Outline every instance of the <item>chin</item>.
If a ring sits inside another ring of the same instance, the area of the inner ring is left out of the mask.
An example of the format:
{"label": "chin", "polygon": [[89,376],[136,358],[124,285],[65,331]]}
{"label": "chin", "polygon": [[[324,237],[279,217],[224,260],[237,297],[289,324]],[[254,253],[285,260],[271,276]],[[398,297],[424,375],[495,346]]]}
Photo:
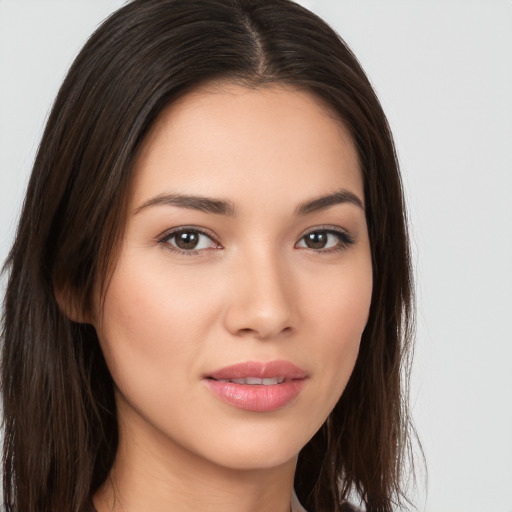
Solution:
{"label": "chin", "polygon": [[288,464],[295,464],[300,450],[282,450],[278,452],[273,449],[267,449],[259,447],[254,447],[254,449],[240,451],[225,453],[220,456],[215,458],[214,462],[219,466],[234,470],[245,471],[269,470],[271,469],[281,467]]}
{"label": "chin", "polygon": [[[254,429],[252,432],[245,429],[238,432],[232,430],[227,437],[218,436],[214,444],[210,445],[209,454],[203,452],[203,456],[205,456],[218,465],[228,468],[240,470],[250,470],[269,469],[282,466],[291,463],[295,464],[299,452],[308,441],[311,436],[305,437],[299,434],[290,436],[291,429],[287,429],[283,432],[269,431]],[[212,446],[216,449],[211,450]]]}

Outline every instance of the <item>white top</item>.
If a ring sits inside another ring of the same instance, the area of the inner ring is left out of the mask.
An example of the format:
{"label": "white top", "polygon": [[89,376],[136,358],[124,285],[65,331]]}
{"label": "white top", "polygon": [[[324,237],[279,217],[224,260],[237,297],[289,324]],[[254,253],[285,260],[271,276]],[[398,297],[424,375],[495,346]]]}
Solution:
{"label": "white top", "polygon": [[291,512],[307,512],[305,508],[301,505],[294,490],[293,491],[291,502]]}

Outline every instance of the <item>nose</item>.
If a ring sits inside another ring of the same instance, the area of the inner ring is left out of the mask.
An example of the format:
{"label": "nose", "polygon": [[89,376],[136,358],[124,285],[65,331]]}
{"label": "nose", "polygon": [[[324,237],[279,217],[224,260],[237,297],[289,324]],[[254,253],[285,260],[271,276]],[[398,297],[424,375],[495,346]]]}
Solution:
{"label": "nose", "polygon": [[284,262],[280,261],[278,255],[261,253],[249,258],[242,258],[237,264],[230,277],[231,291],[230,300],[225,319],[226,328],[232,334],[238,336],[251,336],[258,339],[271,339],[289,334],[294,328],[294,298],[292,278]]}

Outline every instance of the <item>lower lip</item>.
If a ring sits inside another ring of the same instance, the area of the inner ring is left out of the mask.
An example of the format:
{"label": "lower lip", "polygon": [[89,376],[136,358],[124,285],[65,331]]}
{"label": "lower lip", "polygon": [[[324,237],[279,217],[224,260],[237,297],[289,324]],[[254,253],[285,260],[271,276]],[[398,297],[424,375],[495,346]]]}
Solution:
{"label": "lower lip", "polygon": [[303,379],[297,379],[279,384],[273,385],[250,385],[227,382],[222,382],[211,379],[205,379],[206,384],[215,395],[225,402],[238,408],[255,412],[268,412],[277,410],[289,404],[299,395],[305,380]]}

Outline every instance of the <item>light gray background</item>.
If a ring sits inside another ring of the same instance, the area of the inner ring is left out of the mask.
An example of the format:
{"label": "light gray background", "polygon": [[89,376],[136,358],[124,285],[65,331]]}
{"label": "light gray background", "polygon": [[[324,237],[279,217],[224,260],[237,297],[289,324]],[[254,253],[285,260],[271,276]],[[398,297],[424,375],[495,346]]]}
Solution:
{"label": "light gray background", "polygon": [[[368,73],[379,94],[395,134],[408,198],[417,279],[418,329],[412,396],[413,411],[427,457],[429,474],[428,493],[420,490],[417,500],[418,509],[430,512],[512,512],[512,2],[503,0],[306,0],[301,2],[325,18],[352,47]],[[4,260],[13,236],[26,182],[47,113],[65,72],[88,35],[106,15],[124,2],[120,0],[0,0],[0,259]]]}

